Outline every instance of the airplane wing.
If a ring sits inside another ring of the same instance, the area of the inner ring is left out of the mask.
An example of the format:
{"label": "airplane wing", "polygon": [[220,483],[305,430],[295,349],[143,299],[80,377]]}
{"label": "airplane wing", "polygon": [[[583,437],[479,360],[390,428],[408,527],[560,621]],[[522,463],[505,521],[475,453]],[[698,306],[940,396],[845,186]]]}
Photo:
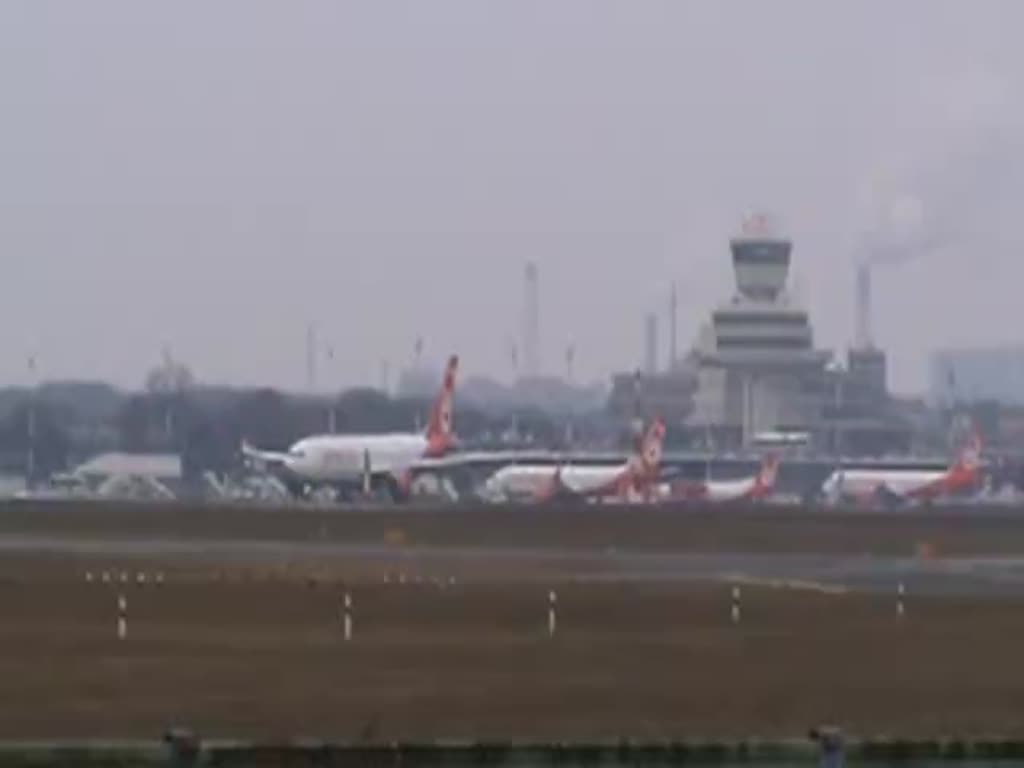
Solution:
{"label": "airplane wing", "polygon": [[[497,469],[508,465],[527,464],[572,465],[585,464],[601,466],[614,466],[623,462],[627,454],[619,452],[595,453],[573,451],[569,452],[560,452],[543,449],[517,449],[509,450],[460,451],[433,458],[424,457],[416,460],[407,469],[413,473],[453,470],[462,468]],[[682,468],[671,466],[663,466],[659,469],[658,480],[672,479],[682,474]]]}
{"label": "airplane wing", "polygon": [[469,467],[499,467],[513,464],[541,462],[556,464],[560,461],[559,454],[542,450],[515,450],[513,451],[476,451],[458,452],[435,458],[421,458],[412,463],[409,468],[413,472],[441,471]]}
{"label": "airplane wing", "polygon": [[684,474],[683,467],[673,466],[660,467],[658,473],[658,480],[670,480],[682,477]]}
{"label": "airplane wing", "polygon": [[241,452],[244,458],[268,464],[284,464],[289,458],[288,453],[261,450],[254,447],[243,441],[241,445]]}

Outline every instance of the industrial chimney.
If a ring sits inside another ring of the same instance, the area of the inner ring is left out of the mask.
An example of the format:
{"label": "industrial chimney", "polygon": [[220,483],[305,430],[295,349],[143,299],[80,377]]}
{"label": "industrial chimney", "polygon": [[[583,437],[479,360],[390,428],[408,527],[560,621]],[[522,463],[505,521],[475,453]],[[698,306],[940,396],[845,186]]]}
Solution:
{"label": "industrial chimney", "polygon": [[863,261],[857,264],[855,305],[856,309],[856,326],[854,347],[848,351],[848,364],[849,382],[853,391],[877,404],[887,399],[887,358],[883,350],[876,347],[872,336],[871,323],[872,304],[871,293],[871,266],[869,262]]}
{"label": "industrial chimney", "polygon": [[867,349],[873,347],[873,342],[871,330],[871,282],[870,265],[865,260],[857,264],[856,283],[855,312],[856,312],[855,323],[856,330],[855,341],[856,347],[860,349]]}

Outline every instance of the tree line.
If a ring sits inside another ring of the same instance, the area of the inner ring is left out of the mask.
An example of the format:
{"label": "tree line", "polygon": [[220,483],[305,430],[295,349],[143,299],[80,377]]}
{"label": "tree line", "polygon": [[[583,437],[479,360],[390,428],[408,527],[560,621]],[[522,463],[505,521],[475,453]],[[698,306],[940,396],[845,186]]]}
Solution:
{"label": "tree line", "polygon": [[[33,390],[0,390],[0,470],[20,474],[32,468],[37,479],[48,477],[98,453],[113,450],[143,453],[179,453],[185,473],[228,472],[239,466],[242,440],[264,449],[283,450],[303,436],[331,431],[376,433],[422,429],[427,423],[431,401],[390,396],[380,391],[364,388],[348,390],[335,397],[297,396],[266,387],[247,390],[200,388],[176,392],[147,391],[127,394],[111,388],[101,393],[91,384],[53,384]],[[528,434],[538,443],[556,447],[566,439],[565,423],[538,410],[492,415],[469,404],[457,403],[455,421],[461,439],[483,446],[496,441],[514,422],[521,434]]]}

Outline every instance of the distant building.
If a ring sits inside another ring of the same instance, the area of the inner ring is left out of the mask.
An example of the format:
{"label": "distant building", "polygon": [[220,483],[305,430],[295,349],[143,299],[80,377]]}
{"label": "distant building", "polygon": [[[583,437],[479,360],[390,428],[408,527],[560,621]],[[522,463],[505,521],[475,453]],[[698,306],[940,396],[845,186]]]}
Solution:
{"label": "distant building", "polygon": [[499,413],[523,409],[533,409],[552,415],[578,415],[602,409],[607,389],[598,384],[589,385],[573,383],[557,377],[524,377],[511,384],[505,384],[490,378],[477,376],[468,378],[458,386],[456,397],[458,402],[465,402],[490,413]]}
{"label": "distant building", "polygon": [[945,405],[985,401],[994,401],[1005,405],[1024,406],[1024,345],[997,346],[936,350],[930,359],[928,393],[930,402],[934,405]]}
{"label": "distant building", "polygon": [[697,380],[692,370],[684,367],[678,367],[673,370],[652,375],[643,373],[618,373],[613,376],[612,389],[608,399],[608,410],[618,420],[624,422],[636,419],[646,420],[657,417],[663,420],[668,428],[670,440],[678,436],[677,429],[681,428],[693,410],[693,398],[697,385]]}
{"label": "distant building", "polygon": [[110,497],[174,499],[180,489],[182,481],[182,464],[179,454],[144,454],[117,452],[108,452],[96,456],[81,464],[61,479],[67,481],[73,478],[96,495]]}

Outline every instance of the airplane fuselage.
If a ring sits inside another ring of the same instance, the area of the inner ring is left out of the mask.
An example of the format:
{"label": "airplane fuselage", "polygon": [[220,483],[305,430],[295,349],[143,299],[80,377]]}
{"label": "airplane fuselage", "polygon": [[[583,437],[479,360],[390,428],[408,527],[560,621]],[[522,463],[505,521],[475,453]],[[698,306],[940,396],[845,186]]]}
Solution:
{"label": "airplane fuselage", "polygon": [[725,502],[761,499],[770,494],[772,488],[762,485],[757,477],[747,477],[730,480],[720,480],[695,483],[686,483],[673,489],[671,483],[665,487],[661,494],[667,498],[674,498],[695,501]]}
{"label": "airplane fuselage", "polygon": [[884,492],[900,498],[913,499],[931,499],[957,490],[969,484],[969,478],[960,479],[948,470],[917,470],[891,471],[868,469],[838,470],[832,473],[822,486],[826,497],[837,498],[849,497],[867,499],[880,492]]}
{"label": "airplane fuselage", "polygon": [[558,467],[550,465],[510,465],[499,470],[488,479],[485,486],[486,494],[494,498],[513,500],[520,499],[535,499],[544,495],[556,481],[567,491],[581,494],[594,493],[614,485],[626,470],[623,466],[564,466]]}
{"label": "airplane fuselage", "polygon": [[364,474],[368,457],[371,475],[400,475],[427,453],[428,441],[424,435],[413,433],[388,433],[368,435],[323,435],[307,437],[292,445],[287,453],[286,468],[299,478],[316,483],[347,483],[360,481]]}
{"label": "airplane fuselage", "polygon": [[758,491],[760,487],[756,478],[742,478],[735,480],[722,480],[709,482],[705,485],[703,494],[699,497],[711,501],[738,501],[758,497]]}

